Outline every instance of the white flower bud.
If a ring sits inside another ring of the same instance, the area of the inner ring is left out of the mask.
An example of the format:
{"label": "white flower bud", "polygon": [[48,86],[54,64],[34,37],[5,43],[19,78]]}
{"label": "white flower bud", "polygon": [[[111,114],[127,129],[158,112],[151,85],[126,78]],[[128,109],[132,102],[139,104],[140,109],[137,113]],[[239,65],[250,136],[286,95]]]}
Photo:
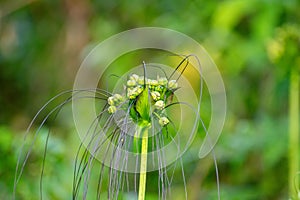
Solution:
{"label": "white flower bud", "polygon": [[129,79],[132,80],[136,81],[136,83],[139,79],[139,76],[136,74],[132,74]]}
{"label": "white flower bud", "polygon": [[129,88],[127,90],[127,97],[130,99],[134,99],[143,91],[143,87],[138,86],[131,89],[132,88]]}
{"label": "white flower bud", "polygon": [[118,94],[114,94],[113,97],[114,97],[115,105],[120,105],[121,102],[122,104],[125,100],[125,99],[122,95]]}
{"label": "white flower bud", "polygon": [[159,78],[158,80],[158,84],[164,86],[168,83],[168,81],[164,76],[163,78]]}
{"label": "white flower bud", "polygon": [[158,81],[156,80],[150,80],[149,82],[151,86],[157,86],[158,85]]}
{"label": "white flower bud", "polygon": [[159,110],[163,110],[165,106],[165,105],[164,101],[160,100],[158,101],[154,104],[155,108]]}
{"label": "white flower bud", "polygon": [[116,112],[117,110],[116,106],[109,106],[108,111],[111,115],[112,114]]}
{"label": "white flower bud", "polygon": [[154,92],[151,92],[151,95],[154,101],[158,101],[160,98],[160,93],[156,91],[152,91]]}
{"label": "white flower bud", "polygon": [[130,99],[135,99],[136,95],[135,94],[134,89],[132,89],[128,88],[127,91],[127,97]]}
{"label": "white flower bud", "polygon": [[168,88],[171,89],[176,89],[178,86],[177,82],[175,81],[177,80],[170,80],[168,84]]}
{"label": "white flower bud", "polygon": [[146,84],[149,83],[149,79],[146,78],[144,81],[144,77],[145,76],[140,76],[138,80],[138,84],[143,85],[144,85],[144,82],[146,80]]}
{"label": "white flower bud", "polygon": [[131,79],[127,81],[127,86],[129,87],[133,87],[137,85],[135,84],[137,84],[135,80],[131,80]]}
{"label": "white flower bud", "polygon": [[114,97],[112,96],[108,98],[108,104],[112,106],[114,106],[115,102],[114,101]]}
{"label": "white flower bud", "polygon": [[120,101],[123,100],[123,96],[119,94],[114,94],[115,101],[116,100]]}
{"label": "white flower bud", "polygon": [[162,126],[164,126],[168,124],[169,122],[168,118],[164,117],[161,117],[159,120],[159,124]]}
{"label": "white flower bud", "polygon": [[125,99],[122,95],[118,94],[114,94],[114,95],[108,98],[108,100],[107,100],[109,105],[112,106],[116,106],[120,105],[120,103],[124,102]]}

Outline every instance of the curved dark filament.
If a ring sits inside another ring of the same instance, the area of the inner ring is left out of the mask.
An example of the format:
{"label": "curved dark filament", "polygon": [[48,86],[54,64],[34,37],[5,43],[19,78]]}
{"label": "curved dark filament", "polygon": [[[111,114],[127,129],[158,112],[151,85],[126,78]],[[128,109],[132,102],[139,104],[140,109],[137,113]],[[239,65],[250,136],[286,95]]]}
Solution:
{"label": "curved dark filament", "polygon": [[[107,119],[104,115],[107,111],[108,104],[106,103],[100,112],[92,122],[77,150],[74,166],[72,193],[72,198],[77,199],[81,193],[83,199],[86,199],[88,194],[90,178],[95,159],[97,154],[101,149],[105,151],[104,158],[99,170],[98,175],[96,198],[100,199],[102,187],[103,176],[106,167],[104,163],[108,159],[110,165],[108,168],[108,176],[109,182],[107,195],[108,199],[118,199],[120,191],[124,191],[127,185],[127,191],[130,192],[129,179],[130,173],[124,172],[127,168],[128,160],[128,156],[126,153],[122,158],[119,149],[124,147],[127,151],[134,145],[133,138],[127,134],[129,124],[133,123],[130,118],[129,111],[135,103],[133,100],[127,109],[125,117],[117,122],[114,118],[114,114],[110,115]],[[85,89],[81,90],[70,90],[60,93],[48,101],[35,115],[28,128],[18,158],[14,183],[13,199],[15,199],[15,194],[17,185],[20,180],[23,171],[39,132],[51,115],[54,115],[54,121],[62,109],[65,105],[73,100],[92,98],[98,99],[104,101],[113,94],[101,89]],[[181,168],[181,172],[185,191],[185,198],[187,199],[186,183],[183,164],[181,157],[172,166],[166,167],[166,152],[162,151],[157,151],[158,175],[158,195],[159,199],[166,199],[171,192],[171,185],[173,181],[176,166],[179,164]],[[200,115],[203,85],[202,70],[201,64],[197,56],[191,54],[184,57],[169,77],[164,70],[158,66],[147,65],[147,67],[155,67],[162,71],[169,81],[178,71],[179,75],[175,80],[178,81],[190,64],[189,58],[193,57],[196,59],[200,70],[200,92],[198,109],[193,107],[186,102],[176,102],[170,103],[165,106],[165,110],[176,105],[184,105],[195,111],[199,121],[203,128],[209,140],[209,136]],[[153,136],[152,143],[152,150],[158,150],[165,145],[166,139],[175,143],[178,149],[180,149],[180,140],[176,141],[169,129],[176,130],[175,122],[170,118],[170,124],[162,128],[159,133]],[[29,147],[26,151],[24,160],[21,163],[21,158],[23,154],[25,142],[33,124],[44,110],[55,100],[71,93],[71,95],[50,111],[42,121],[34,135]],[[49,139],[51,130],[49,129],[47,135],[43,154],[42,167],[40,177],[40,199],[43,199],[43,178]],[[212,152],[215,167],[218,191],[218,199],[220,199],[219,178],[217,163],[214,151]],[[97,96],[78,96],[83,92],[96,92]],[[144,85],[146,86],[147,71],[145,62],[143,62],[144,78]],[[137,192],[137,185],[136,174],[134,174],[134,191]],[[108,158],[108,153],[113,147],[113,156]],[[108,145],[103,149],[105,142],[111,142],[114,145]],[[151,120],[158,120],[157,116],[153,115]],[[153,126],[153,131],[156,124],[152,122]],[[83,190],[80,189],[83,183]],[[120,171],[116,169],[125,169]],[[128,104],[128,101],[123,103]],[[86,141],[89,136],[89,141]],[[170,178],[168,173],[171,173]],[[117,77],[117,75],[110,75]]]}
{"label": "curved dark filament", "polygon": [[[75,184],[75,189],[73,189],[73,198],[74,198],[78,195],[80,183],[81,183],[83,174],[84,174],[88,165],[91,161],[87,160],[89,155],[91,159],[93,156],[89,150],[90,147],[93,141],[97,135],[101,132],[102,132],[106,133],[105,129],[106,130],[109,128],[112,121],[112,116],[110,116],[104,125],[103,128],[104,131],[100,130],[98,131],[94,131],[94,133],[91,139],[86,147],[82,156],[80,160],[80,163],[78,167],[76,176],[74,184]],[[77,163],[78,157],[79,154],[83,144],[84,144],[84,141],[82,141],[76,155],[76,162],[74,163]],[[117,131],[116,129],[100,144],[104,144],[107,140],[108,141],[110,136],[114,137],[115,134],[113,134]],[[85,140],[89,134],[90,131],[94,123],[97,121],[98,117],[93,121],[93,122],[88,131],[85,138],[83,139]],[[102,114],[105,112],[101,112],[101,116],[99,117],[101,120]],[[96,152],[91,152],[95,154],[98,149],[97,147],[95,151]],[[76,179],[78,179],[77,182],[76,184]],[[76,172],[76,169],[73,171]],[[81,173],[80,171],[81,168]],[[78,178],[79,175],[79,180]],[[83,164],[83,168],[82,166]]]}
{"label": "curved dark filament", "polygon": [[[32,150],[34,144],[37,138],[37,136],[39,132],[47,120],[50,116],[51,115],[58,110],[60,111],[60,109],[76,95],[82,92],[89,92],[96,91],[96,93],[103,95],[105,95],[103,90],[97,89],[87,89],[83,90],[70,90],[62,92],[52,98],[47,102],[42,107],[37,113],[32,120],[27,129],[24,138],[24,142],[21,146],[20,151],[18,157],[16,168],[14,183],[13,195],[13,199],[15,199],[16,189],[18,183],[20,179],[24,169],[26,163]],[[31,143],[30,142],[29,148],[22,163],[21,167],[19,170],[19,166],[21,163],[21,159],[27,137],[30,132],[30,130],[37,118],[43,110],[45,110],[48,105],[55,100],[63,95],[73,93],[75,94],[68,98],[64,102],[57,106],[49,112],[47,116],[42,120],[42,122],[35,133]],[[43,159],[42,167],[42,171],[41,173],[43,176],[43,174],[45,159]],[[47,146],[49,137],[47,134],[45,152],[47,148]],[[42,187],[42,183],[40,181],[40,187]],[[41,197],[42,199],[42,192],[40,192]],[[108,94],[110,93],[106,93],[106,95]]]}

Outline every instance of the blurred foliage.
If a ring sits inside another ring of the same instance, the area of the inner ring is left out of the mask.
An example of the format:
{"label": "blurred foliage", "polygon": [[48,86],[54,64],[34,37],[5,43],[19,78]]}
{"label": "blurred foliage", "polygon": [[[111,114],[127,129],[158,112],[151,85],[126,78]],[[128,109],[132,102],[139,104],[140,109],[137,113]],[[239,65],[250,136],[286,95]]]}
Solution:
{"label": "blurred foliage", "polygon": [[[36,112],[47,100],[63,90],[70,89],[82,58],[99,42],[118,32],[141,26],[156,26],[170,28],[187,34],[203,45],[215,61],[224,79],[227,91],[228,105],[227,121],[215,151],[218,158],[220,177],[221,199],[288,199],[288,160],[288,104],[289,74],[292,67],[300,67],[299,44],[292,36],[299,34],[300,4],[299,0],[241,0],[207,1],[201,0],[177,1],[163,0],[137,1],[65,0],[7,1],[0,1],[0,157],[0,199],[9,199],[11,195],[18,150],[23,141],[23,133]],[[75,133],[71,125],[72,115],[69,108],[52,123],[56,133],[50,137],[44,188],[45,194],[49,199],[69,199],[72,182],[72,169],[75,148],[78,142],[74,137]],[[212,159],[196,160],[197,149],[191,149],[184,157],[188,191],[192,199],[216,199],[217,192],[215,174]],[[37,199],[41,158],[48,129],[42,130],[22,179],[18,195],[19,199]],[[178,179],[172,191],[178,199],[184,198],[182,184]],[[156,199],[157,188],[152,188],[150,183],[156,184],[155,179],[149,181],[147,198]],[[136,66],[136,62],[129,58],[124,58],[118,65],[131,67]],[[175,178],[181,176],[181,171],[177,170]],[[124,68],[119,67],[119,74],[123,74]],[[209,114],[205,114],[205,120],[209,120]],[[45,127],[50,126],[47,122]]]}

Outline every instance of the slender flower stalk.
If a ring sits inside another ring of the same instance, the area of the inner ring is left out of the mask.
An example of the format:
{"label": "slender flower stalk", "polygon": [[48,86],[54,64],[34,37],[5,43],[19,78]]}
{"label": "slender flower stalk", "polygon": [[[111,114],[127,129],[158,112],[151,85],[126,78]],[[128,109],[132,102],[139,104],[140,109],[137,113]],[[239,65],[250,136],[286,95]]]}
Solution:
{"label": "slender flower stalk", "polygon": [[139,191],[138,200],[144,200],[145,198],[146,187],[147,165],[148,144],[148,129],[147,127],[143,128],[144,127],[140,128],[139,127],[140,133],[139,133],[142,137],[141,156],[140,172],[139,185]]}
{"label": "slender flower stalk", "polygon": [[164,110],[167,99],[169,102],[169,97],[173,94],[173,90],[177,89],[178,86],[176,80],[169,81],[164,78],[159,78],[159,76],[157,80],[147,79],[146,74],[143,76],[139,76],[135,74],[132,74],[127,81],[126,92],[127,96],[123,96],[119,94],[115,94],[108,98],[108,102],[109,106],[108,111],[111,114],[115,114],[118,110],[116,106],[120,106],[121,103],[128,101],[127,106],[125,103],[124,107],[120,107],[120,109],[130,110],[130,114],[131,118],[136,124],[138,128],[136,137],[142,138],[140,153],[141,155],[140,164],[139,187],[138,200],[144,200],[145,198],[146,185],[147,175],[148,140],[148,131],[154,122],[153,120],[158,120],[158,124],[162,127],[168,125],[169,121]]}

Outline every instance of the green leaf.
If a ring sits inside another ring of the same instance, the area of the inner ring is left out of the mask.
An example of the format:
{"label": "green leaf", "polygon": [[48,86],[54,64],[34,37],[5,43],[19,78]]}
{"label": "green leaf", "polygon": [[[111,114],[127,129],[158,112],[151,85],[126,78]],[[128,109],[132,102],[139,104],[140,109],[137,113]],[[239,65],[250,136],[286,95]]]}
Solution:
{"label": "green leaf", "polygon": [[136,104],[136,111],[138,112],[142,119],[141,120],[150,122],[150,103],[149,90],[148,86],[146,86],[142,93],[138,96]]}
{"label": "green leaf", "polygon": [[131,105],[133,106],[130,107],[130,115],[135,122],[137,122],[139,117],[139,115],[135,109],[135,105],[133,105],[132,105],[132,101],[131,103],[128,103]]}

